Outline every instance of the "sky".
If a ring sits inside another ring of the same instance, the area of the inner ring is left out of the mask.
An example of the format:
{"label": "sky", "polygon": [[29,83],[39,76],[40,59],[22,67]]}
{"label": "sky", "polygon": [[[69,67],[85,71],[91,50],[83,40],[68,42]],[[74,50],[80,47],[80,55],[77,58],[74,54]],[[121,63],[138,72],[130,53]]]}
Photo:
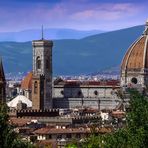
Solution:
{"label": "sky", "polygon": [[148,11],[147,7],[148,5],[148,0],[0,0],[0,32],[11,32],[24,30],[31,29],[41,28],[42,25],[44,25],[44,28],[70,28],[80,30],[100,30],[107,31],[120,29],[134,26],[139,25],[145,24],[145,22],[148,18]]}

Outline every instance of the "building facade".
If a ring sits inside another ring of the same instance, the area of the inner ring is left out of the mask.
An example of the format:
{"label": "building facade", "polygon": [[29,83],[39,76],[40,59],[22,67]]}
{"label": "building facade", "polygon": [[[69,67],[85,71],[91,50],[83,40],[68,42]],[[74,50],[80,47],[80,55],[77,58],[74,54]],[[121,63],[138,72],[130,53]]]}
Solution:
{"label": "building facade", "polygon": [[[104,109],[114,109],[119,107],[121,102],[121,98],[120,100],[117,95],[118,91],[120,88],[120,83],[118,80],[98,81],[83,81],[83,82],[76,80],[78,81],[66,81],[62,80],[61,82],[56,82],[56,79],[53,84],[52,98],[53,108],[85,108]],[[24,94],[27,98],[28,95],[25,95],[31,92],[32,94],[32,90],[28,88],[28,85],[24,85],[27,86],[27,87],[22,87]],[[31,82],[33,78],[30,78],[30,80]],[[26,84],[28,82],[22,82]],[[25,77],[25,79],[23,81],[27,79]],[[27,92],[28,90],[28,93],[24,93]]]}
{"label": "building facade", "polygon": [[48,40],[40,39],[42,40],[36,40],[32,42],[33,48],[33,68],[32,87],[32,99],[33,109],[48,109],[52,108],[52,50],[53,42]]}
{"label": "building facade", "polygon": [[119,81],[113,80],[109,80],[111,81],[83,81],[85,82],[76,81],[70,82],[72,81],[65,81],[58,83],[54,84],[53,95],[53,104],[54,108],[92,108],[100,110],[105,109],[113,109],[117,108],[121,101],[117,96],[118,91],[120,88],[120,86]]}

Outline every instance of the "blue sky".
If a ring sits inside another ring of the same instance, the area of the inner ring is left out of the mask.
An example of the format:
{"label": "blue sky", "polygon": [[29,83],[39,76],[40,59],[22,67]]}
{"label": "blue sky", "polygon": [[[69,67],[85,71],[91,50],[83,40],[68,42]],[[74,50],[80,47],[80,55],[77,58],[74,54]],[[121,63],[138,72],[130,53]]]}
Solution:
{"label": "blue sky", "polygon": [[40,28],[43,23],[45,28],[71,28],[81,30],[114,30],[122,28],[144,24],[148,17],[148,13],[147,8],[148,4],[147,0],[90,0],[2,0],[0,2],[0,32],[20,31],[20,30]]}

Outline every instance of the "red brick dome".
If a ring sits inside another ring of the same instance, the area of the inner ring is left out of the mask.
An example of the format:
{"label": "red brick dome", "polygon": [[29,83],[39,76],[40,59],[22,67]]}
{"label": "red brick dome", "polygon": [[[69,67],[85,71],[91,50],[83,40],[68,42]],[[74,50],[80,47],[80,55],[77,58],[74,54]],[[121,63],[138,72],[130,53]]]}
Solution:
{"label": "red brick dome", "polygon": [[148,68],[148,22],[147,20],[145,30],[143,34],[134,42],[128,50],[124,57],[121,65],[121,69],[124,70],[133,70],[137,69],[137,70]]}
{"label": "red brick dome", "polygon": [[21,84],[21,88],[25,90],[26,89],[27,90],[32,89],[32,72],[28,73],[28,75],[22,80]]}

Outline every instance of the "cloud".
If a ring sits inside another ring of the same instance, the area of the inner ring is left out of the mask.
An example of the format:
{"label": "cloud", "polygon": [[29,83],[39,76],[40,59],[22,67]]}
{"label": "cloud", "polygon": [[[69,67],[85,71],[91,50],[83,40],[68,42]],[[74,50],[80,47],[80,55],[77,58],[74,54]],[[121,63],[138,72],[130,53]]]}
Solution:
{"label": "cloud", "polygon": [[[132,24],[130,23],[139,23],[145,19],[147,13],[145,13],[147,9],[145,3],[136,3],[126,2],[122,3],[119,1],[115,3],[112,1],[104,3],[105,2],[99,2],[96,0],[79,0],[77,3],[77,0],[68,0],[70,1],[65,0],[49,1],[51,2],[45,0],[38,2],[34,0],[27,1],[23,0],[21,2],[17,2],[18,0],[13,0],[17,3],[13,3],[8,5],[2,5],[0,11],[0,18],[1,22],[0,27],[0,31],[13,31],[31,28],[39,28],[43,23],[46,27],[63,28],[88,29],[110,29],[122,27],[127,26]],[[132,19],[134,21],[128,21]],[[121,24],[116,24],[119,23]]]}
{"label": "cloud", "polygon": [[85,9],[81,11],[77,12],[72,15],[72,18],[77,20],[94,19],[96,20],[97,19],[107,20],[111,21],[109,20],[114,20],[121,19],[126,16],[130,16],[135,15],[140,8],[138,7],[137,9],[133,4],[127,3],[123,3],[125,4],[107,4],[97,5],[96,7],[96,5],[91,8]]}

